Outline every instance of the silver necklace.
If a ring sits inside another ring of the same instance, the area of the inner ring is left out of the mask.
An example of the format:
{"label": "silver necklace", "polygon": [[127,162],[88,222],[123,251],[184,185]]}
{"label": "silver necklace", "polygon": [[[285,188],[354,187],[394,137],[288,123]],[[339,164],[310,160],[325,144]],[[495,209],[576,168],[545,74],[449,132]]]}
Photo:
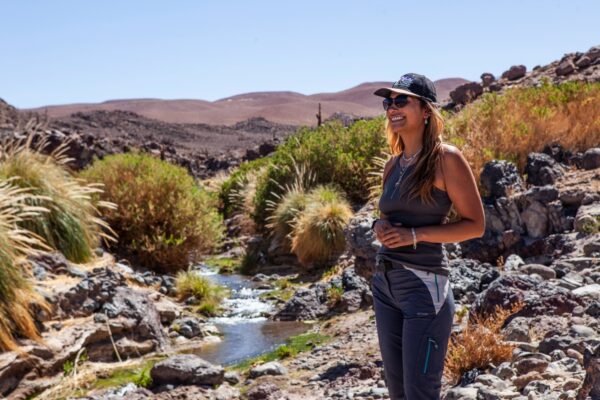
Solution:
{"label": "silver necklace", "polygon": [[418,150],[420,151],[416,153],[412,156],[407,159],[404,158],[402,153],[402,159],[403,159],[409,163],[405,165],[404,166],[399,164],[401,163],[398,161],[398,166],[400,170],[400,172],[399,177],[397,181],[394,185],[394,189],[390,197],[393,198],[397,189],[398,189],[400,185],[404,175],[407,169],[412,165],[412,161],[421,150]]}
{"label": "silver necklace", "polygon": [[402,159],[405,161],[409,162],[411,161],[421,152],[422,148],[421,147],[413,156],[406,158],[405,156],[405,152],[403,151],[401,155]]}

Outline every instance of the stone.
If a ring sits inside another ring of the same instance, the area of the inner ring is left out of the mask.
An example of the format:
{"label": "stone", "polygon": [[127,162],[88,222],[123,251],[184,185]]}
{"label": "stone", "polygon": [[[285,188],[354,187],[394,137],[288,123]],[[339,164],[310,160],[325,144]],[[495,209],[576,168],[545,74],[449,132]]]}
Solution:
{"label": "stone", "polygon": [[600,345],[597,345],[594,350],[587,348],[584,353],[584,359],[585,377],[582,385],[578,392],[577,399],[584,399],[589,395],[592,399],[596,399],[600,398]]}
{"label": "stone", "polygon": [[249,389],[246,393],[248,400],[260,400],[275,399],[275,395],[280,392],[279,388],[273,383],[263,383]]}
{"label": "stone", "polygon": [[548,235],[549,231],[549,220],[547,208],[541,203],[533,200],[521,214],[521,218],[526,227],[528,236],[535,238],[542,238]]}
{"label": "stone", "polygon": [[513,366],[517,371],[518,374],[526,374],[532,371],[536,371],[541,373],[545,371],[548,366],[549,362],[547,361],[535,358],[526,358],[516,362]]}
{"label": "stone", "polygon": [[600,146],[595,148],[590,148],[584,152],[582,162],[582,166],[585,170],[589,170],[593,169],[600,168]]}
{"label": "stone", "polygon": [[587,298],[595,300],[600,300],[600,284],[591,284],[573,290],[572,292],[575,296],[580,297]]}
{"label": "stone", "polygon": [[525,168],[525,172],[527,175],[527,182],[539,186],[550,185],[554,184],[556,180],[564,175],[564,170],[553,158],[546,154],[542,153],[529,153],[527,157],[527,163]]}
{"label": "stone", "polygon": [[254,379],[260,376],[265,375],[287,375],[287,369],[283,365],[275,361],[271,361],[273,362],[268,362],[257,366],[252,368],[249,372],[250,378]]}
{"label": "stone", "polygon": [[501,75],[501,77],[510,81],[512,81],[516,80],[525,76],[527,70],[525,65],[515,65],[513,66],[512,66],[506,71]]}
{"label": "stone", "polygon": [[483,87],[480,83],[476,82],[468,82],[457,87],[451,91],[449,95],[452,100],[455,104],[466,104],[473,101],[483,93]]}
{"label": "stone", "polygon": [[483,87],[487,87],[491,85],[496,79],[494,75],[490,73],[483,73],[480,77],[482,84]]}
{"label": "stone", "polygon": [[575,65],[572,60],[569,59],[562,62],[557,66],[555,71],[558,76],[564,76],[568,75],[572,73],[576,70],[577,67]]}
{"label": "stone", "polygon": [[594,234],[600,232],[600,203],[596,202],[588,205],[583,205],[579,208],[575,217],[574,224],[574,229],[578,232],[589,234]]}
{"label": "stone", "polygon": [[448,390],[443,398],[445,400],[478,400],[477,393],[478,393],[478,389],[474,387],[455,387]]}
{"label": "stone", "polygon": [[532,371],[528,373],[523,375],[517,375],[512,381],[512,382],[520,392],[529,382],[542,379],[542,377],[540,373],[536,371]]}
{"label": "stone", "polygon": [[184,354],[173,356],[154,365],[150,372],[154,385],[164,385],[168,384],[181,385],[220,385],[224,379],[224,370],[221,366],[217,366],[210,363],[195,355],[189,354]]}
{"label": "stone", "polygon": [[515,193],[523,190],[523,182],[517,168],[513,163],[503,160],[492,160],[485,164],[480,175],[480,182],[483,187],[490,196],[497,197],[507,197]]}
{"label": "stone", "polygon": [[551,268],[544,265],[538,264],[528,264],[521,267],[519,271],[529,274],[539,274],[542,278],[547,280],[556,278],[556,272]]}

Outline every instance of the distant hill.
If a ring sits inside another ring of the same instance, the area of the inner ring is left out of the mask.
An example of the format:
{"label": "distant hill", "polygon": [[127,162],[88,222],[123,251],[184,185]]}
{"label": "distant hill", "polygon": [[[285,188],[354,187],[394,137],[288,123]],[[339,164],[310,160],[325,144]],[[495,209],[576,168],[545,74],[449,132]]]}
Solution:
{"label": "distant hill", "polygon": [[[383,113],[380,101],[373,93],[379,87],[390,85],[392,82],[368,82],[340,92],[320,93],[309,95],[287,91],[245,93],[217,100],[213,102],[189,99],[175,100],[147,99],[131,99],[111,100],[100,103],[84,103],[46,106],[27,110],[43,113],[47,112],[50,118],[63,118],[74,113],[96,111],[100,110],[107,111],[119,110],[133,112],[145,117],[169,123],[199,123],[215,125],[232,125],[252,118],[261,117],[274,123],[290,125],[315,125],[319,101],[322,106],[323,120],[337,112],[364,117],[372,117]],[[434,82],[438,92],[439,100],[447,99],[451,90],[468,81],[461,78],[440,79]]]}

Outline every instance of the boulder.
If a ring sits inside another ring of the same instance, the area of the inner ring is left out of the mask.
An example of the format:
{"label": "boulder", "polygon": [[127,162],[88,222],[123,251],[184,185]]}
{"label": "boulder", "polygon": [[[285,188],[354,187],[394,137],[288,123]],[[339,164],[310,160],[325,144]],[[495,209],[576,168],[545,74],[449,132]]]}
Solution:
{"label": "boulder", "polygon": [[600,202],[596,202],[588,205],[583,205],[579,208],[575,217],[574,224],[574,229],[578,232],[589,234],[594,234],[600,232]]}
{"label": "boulder", "polygon": [[468,82],[457,87],[451,91],[449,95],[452,100],[455,104],[466,104],[474,100],[482,94],[483,94],[483,87],[480,83],[474,82]]}
{"label": "boulder", "polygon": [[526,67],[523,65],[516,65],[510,67],[509,70],[505,71],[501,76],[501,77],[510,81],[516,80],[525,76],[526,72]]}
{"label": "boulder", "polygon": [[546,154],[542,153],[529,153],[525,170],[526,175],[527,173],[527,182],[537,186],[550,185],[554,184],[556,180],[564,175],[564,169],[553,158]]}
{"label": "boulder", "polygon": [[591,148],[586,151],[583,155],[582,163],[582,167],[587,170],[591,170],[593,169],[600,168],[600,146],[595,148]]}
{"label": "boulder", "polygon": [[286,375],[288,372],[284,366],[278,362],[272,361],[273,362],[268,362],[257,366],[252,368],[249,372],[249,377],[254,379],[260,376],[267,375]]}
{"label": "boulder", "polygon": [[184,354],[174,356],[159,362],[154,365],[150,372],[154,385],[220,385],[224,380],[224,369],[220,366],[214,365],[193,354]]}
{"label": "boulder", "polygon": [[480,176],[480,182],[489,195],[495,197],[507,197],[515,193],[523,190],[523,182],[516,166],[511,162],[503,160],[493,160],[486,163],[484,166]]}

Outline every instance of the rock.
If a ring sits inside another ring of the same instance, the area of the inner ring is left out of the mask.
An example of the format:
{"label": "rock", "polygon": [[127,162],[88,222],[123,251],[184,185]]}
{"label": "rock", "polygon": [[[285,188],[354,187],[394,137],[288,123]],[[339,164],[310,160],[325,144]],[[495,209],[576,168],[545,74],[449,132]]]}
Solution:
{"label": "rock", "polygon": [[496,306],[507,308],[519,301],[524,302],[524,307],[514,315],[529,317],[539,315],[560,315],[564,313],[570,313],[576,306],[581,305],[582,301],[569,291],[545,281],[540,281],[526,275],[505,275],[493,281],[487,289],[478,295],[470,311],[482,315],[488,315],[493,312]]}
{"label": "rock", "polygon": [[523,183],[517,168],[513,163],[503,160],[493,160],[486,163],[484,166],[480,176],[480,181],[485,190],[493,197],[507,197],[515,193],[523,190]]}
{"label": "rock", "polygon": [[510,254],[506,259],[504,265],[504,270],[508,272],[512,272],[517,271],[519,270],[521,266],[525,265],[525,263],[521,257],[519,255],[515,254]]}
{"label": "rock", "polygon": [[521,213],[521,217],[526,227],[528,235],[534,238],[542,238],[548,235],[549,228],[549,223],[548,212],[545,206],[539,202],[534,201]]}
{"label": "rock", "polygon": [[526,374],[532,371],[536,371],[541,373],[545,371],[548,366],[549,362],[544,360],[542,360],[535,358],[526,358],[515,362],[514,367],[517,371],[517,373],[522,374]]}
{"label": "rock", "polygon": [[195,355],[189,354],[184,354],[171,357],[154,365],[150,372],[154,385],[161,385],[172,384],[179,385],[220,385],[224,379],[224,369],[220,366],[216,366]]}
{"label": "rock", "polygon": [[170,325],[176,318],[180,316],[181,311],[178,305],[162,295],[159,300],[154,302],[155,307],[160,316],[161,322],[166,325]]}
{"label": "rock", "polygon": [[556,278],[556,272],[551,268],[544,265],[538,264],[528,264],[520,268],[520,271],[529,274],[538,274],[543,278],[547,280]]}
{"label": "rock", "polygon": [[550,185],[554,184],[556,180],[564,175],[564,170],[553,158],[543,153],[529,153],[525,170],[526,175],[527,173],[527,182],[537,186]]}
{"label": "rock", "polygon": [[274,319],[286,321],[295,320],[313,320],[325,315],[329,310],[326,303],[327,299],[326,288],[327,285],[321,284],[317,284],[308,288],[301,288],[296,291],[291,299],[285,303],[284,307],[273,316]]}
{"label": "rock", "polygon": [[196,318],[192,317],[184,317],[175,320],[172,325],[171,328],[179,333],[183,336],[189,339],[193,338],[201,334],[201,324]]}
{"label": "rock", "polygon": [[600,398],[600,345],[593,350],[586,348],[584,355],[584,366],[586,374],[582,385],[577,394],[577,399],[585,399],[589,395],[592,399],[596,399]]}
{"label": "rock", "polygon": [[600,300],[600,284],[591,284],[573,290],[572,292],[575,296],[587,298],[595,300]]}
{"label": "rock", "polygon": [[344,233],[347,245],[346,247],[351,255],[354,256],[354,267],[357,274],[370,283],[375,265],[376,254],[381,244],[375,239],[374,232],[370,229],[375,213],[373,202],[369,202],[359,210],[351,219],[344,229]]}
{"label": "rock", "polygon": [[482,80],[482,85],[484,88],[490,86],[496,79],[494,75],[490,73],[484,73],[480,76],[481,82]]}
{"label": "rock", "polygon": [[450,271],[449,278],[455,299],[461,301],[464,297],[470,301],[474,300],[476,294],[484,290],[484,281],[486,286],[500,275],[498,269],[487,263],[481,263],[476,260],[462,259],[449,260]]}
{"label": "rock", "polygon": [[235,385],[241,381],[241,378],[239,373],[235,371],[226,371],[224,375],[224,380],[229,383],[233,385]]}
{"label": "rock", "polygon": [[265,400],[276,399],[276,395],[280,392],[279,388],[275,384],[269,383],[264,383],[253,387],[247,391],[246,395],[249,400]]}
{"label": "rock", "polygon": [[457,87],[451,91],[449,95],[453,102],[457,104],[466,104],[474,100],[482,94],[483,94],[483,86],[476,82],[468,82]]}
{"label": "rock", "polygon": [[518,342],[531,342],[529,319],[524,317],[517,317],[512,319],[503,330],[506,340]]}
{"label": "rock", "polygon": [[516,371],[511,366],[510,362],[503,362],[492,370],[492,374],[496,375],[497,376],[501,379],[508,380],[512,379],[516,374]]}
{"label": "rock", "polygon": [[265,375],[287,375],[287,369],[282,365],[278,362],[272,361],[273,362],[268,362],[257,366],[251,369],[249,373],[250,378],[254,379],[260,376]]}
{"label": "rock", "polygon": [[600,168],[600,147],[590,148],[583,154],[582,165],[585,170],[589,170],[593,169]]}
{"label": "rock", "polygon": [[478,400],[477,392],[478,394],[478,389],[473,387],[455,387],[448,390],[443,398],[445,400]]}
{"label": "rock", "polygon": [[500,76],[510,81],[516,80],[525,76],[526,72],[526,67],[523,65],[516,65],[511,67],[506,71]]}
{"label": "rock", "polygon": [[568,75],[572,73],[576,70],[576,67],[572,60],[568,59],[562,62],[557,66],[555,71],[558,76],[564,76]]}
{"label": "rock", "polygon": [[537,380],[541,380],[542,378],[540,373],[536,371],[532,371],[524,375],[517,375],[512,381],[512,382],[520,392],[529,382]]}

